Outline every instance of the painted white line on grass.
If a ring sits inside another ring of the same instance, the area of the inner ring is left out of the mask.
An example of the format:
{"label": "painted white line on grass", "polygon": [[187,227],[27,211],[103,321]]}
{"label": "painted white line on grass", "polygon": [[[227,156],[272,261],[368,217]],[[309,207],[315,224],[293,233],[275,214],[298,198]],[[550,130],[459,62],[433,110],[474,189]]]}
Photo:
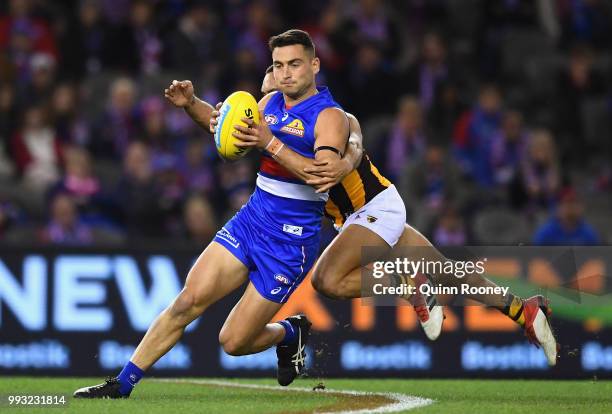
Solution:
{"label": "painted white line on grass", "polygon": [[[361,391],[328,389],[313,391],[312,388],[298,387],[283,387],[271,385],[255,384],[250,384],[219,380],[197,379],[152,379],[153,381],[175,383],[182,383],[208,385],[227,387],[254,389],[263,389],[284,392],[315,392],[359,396],[382,396],[395,401],[376,408],[363,409],[344,411],[334,411],[328,413],[339,414],[356,414],[379,413],[388,413],[399,412],[425,406],[432,404],[434,400],[398,393],[371,392]],[[325,412],[319,412],[322,414],[328,414]]]}

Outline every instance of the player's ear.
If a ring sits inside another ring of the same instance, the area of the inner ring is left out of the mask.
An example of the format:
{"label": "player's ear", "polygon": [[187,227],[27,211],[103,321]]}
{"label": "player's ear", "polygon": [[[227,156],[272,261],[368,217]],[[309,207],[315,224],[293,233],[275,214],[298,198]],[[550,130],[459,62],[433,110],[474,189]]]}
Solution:
{"label": "player's ear", "polygon": [[312,60],[312,65],[313,71],[315,75],[320,72],[320,60],[318,57],[314,57]]}

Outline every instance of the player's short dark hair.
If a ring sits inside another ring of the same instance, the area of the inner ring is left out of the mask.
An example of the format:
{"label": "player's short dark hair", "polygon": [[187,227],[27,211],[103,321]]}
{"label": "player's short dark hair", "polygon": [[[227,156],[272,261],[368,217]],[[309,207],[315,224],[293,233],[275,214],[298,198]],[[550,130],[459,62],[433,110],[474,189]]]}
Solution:
{"label": "player's short dark hair", "polygon": [[312,54],[313,58],[315,55],[315,47],[313,42],[309,34],[305,31],[297,29],[292,29],[285,32],[275,36],[271,37],[268,42],[269,50],[272,51],[277,47],[281,47],[299,44],[303,46],[306,51]]}

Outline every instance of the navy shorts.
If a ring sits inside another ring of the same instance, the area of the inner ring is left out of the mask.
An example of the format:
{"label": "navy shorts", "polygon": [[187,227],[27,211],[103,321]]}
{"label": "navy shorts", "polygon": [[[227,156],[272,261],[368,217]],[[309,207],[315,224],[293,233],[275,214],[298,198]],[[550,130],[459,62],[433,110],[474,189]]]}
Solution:
{"label": "navy shorts", "polygon": [[214,240],[225,247],[249,269],[249,278],[261,296],[271,301],[284,304],[302,281],[315,263],[319,249],[319,243],[318,239],[306,244],[291,244],[280,241],[267,233],[246,222],[247,218],[239,212],[222,227],[217,233]]}

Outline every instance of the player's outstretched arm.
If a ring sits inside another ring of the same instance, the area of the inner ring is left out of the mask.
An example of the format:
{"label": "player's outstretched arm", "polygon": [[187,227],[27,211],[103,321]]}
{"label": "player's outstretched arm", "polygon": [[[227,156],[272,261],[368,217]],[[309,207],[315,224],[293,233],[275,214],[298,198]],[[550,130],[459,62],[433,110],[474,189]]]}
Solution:
{"label": "player's outstretched arm", "polygon": [[164,96],[168,101],[177,107],[183,108],[188,115],[202,128],[210,132],[210,124],[211,116],[215,108],[208,103],[196,97],[194,93],[194,88],[192,82],[188,80],[179,81],[173,80],[169,87],[164,90]]}

